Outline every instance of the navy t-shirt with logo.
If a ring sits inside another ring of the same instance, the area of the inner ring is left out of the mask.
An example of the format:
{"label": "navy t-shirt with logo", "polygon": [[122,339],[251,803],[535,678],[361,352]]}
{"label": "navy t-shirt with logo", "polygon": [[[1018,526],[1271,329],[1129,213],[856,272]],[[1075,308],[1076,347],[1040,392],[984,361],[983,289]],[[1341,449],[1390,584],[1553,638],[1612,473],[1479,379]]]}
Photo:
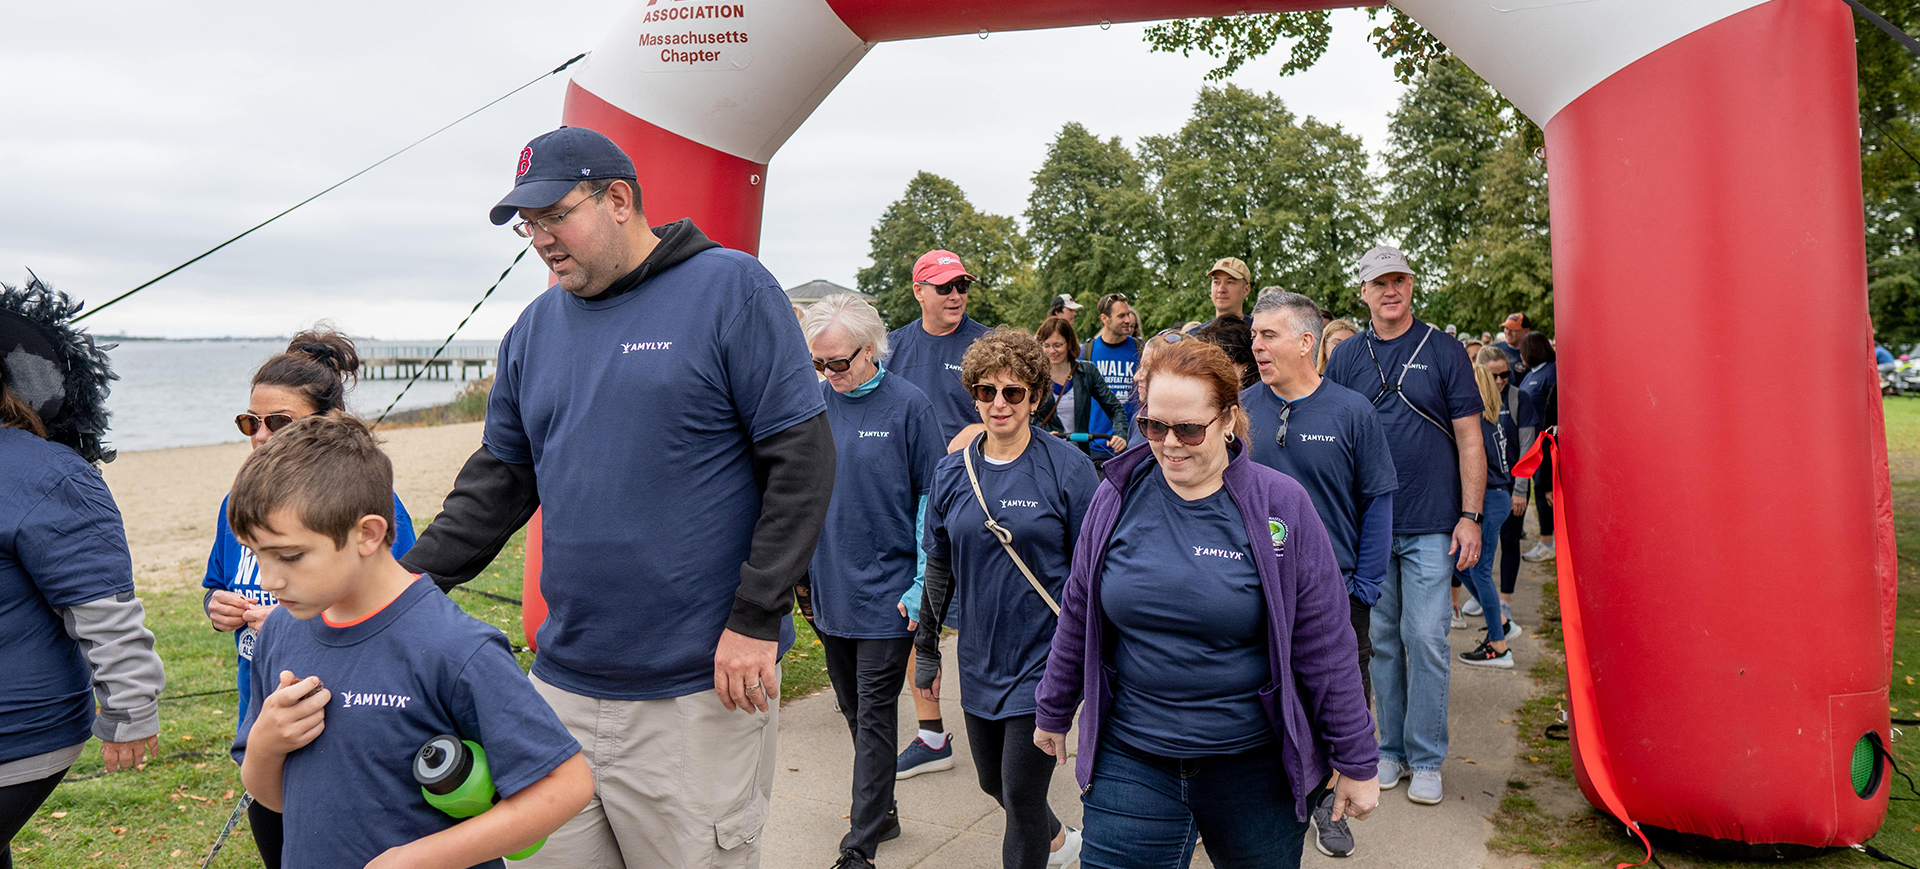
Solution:
{"label": "navy t-shirt with logo", "polygon": [[1104,724],[1108,733],[1149,752],[1176,758],[1247,752],[1272,740],[1272,730],[1257,695],[1271,681],[1265,597],[1242,516],[1225,488],[1191,502],[1173,492],[1157,464],[1132,483],[1112,532],[1101,577],[1100,605],[1114,628],[1112,705]]}
{"label": "navy t-shirt with logo", "polygon": [[[1109,419],[1104,409],[1095,401],[1090,409],[1089,430],[1095,434],[1119,434],[1132,438],[1127,426],[1137,409],[1133,394],[1134,379],[1139,359],[1139,342],[1131,336],[1126,336],[1120,345],[1109,345],[1097,333],[1086,345],[1086,360],[1093,362],[1108,388],[1121,403],[1128,419],[1116,421]],[[1104,456],[1112,454],[1102,441],[1094,441],[1094,453]]]}
{"label": "navy t-shirt with logo", "polygon": [[[1393,501],[1394,535],[1448,533],[1456,526],[1462,506],[1459,464],[1451,433],[1452,420],[1479,414],[1484,407],[1463,344],[1415,317],[1409,330],[1392,340],[1380,340],[1370,329],[1336,347],[1325,375],[1371,401],[1382,425],[1399,482]],[[1402,394],[1434,421],[1430,423],[1397,395],[1382,392],[1383,384],[1399,384]]]}
{"label": "navy t-shirt with logo", "polygon": [[1361,518],[1366,503],[1373,498],[1394,493],[1398,487],[1395,464],[1376,413],[1364,397],[1324,377],[1314,392],[1291,403],[1285,448],[1276,442],[1281,412],[1289,404],[1263,382],[1244,390],[1240,398],[1250,417],[1249,438],[1252,459],[1292,477],[1305,488],[1326,529],[1342,573],[1353,592]]}
{"label": "navy t-shirt with logo", "polygon": [[[958,633],[957,657],[961,681],[961,705],[968,714],[995,720],[1036,712],[1036,693],[1058,619],[984,524],[986,518],[970,484],[961,450],[940,459],[927,506],[925,548],[928,557],[948,560],[954,576],[956,601],[967,615],[966,627]],[[1074,445],[1031,427],[1029,444],[1020,456],[1006,464],[992,464],[981,455],[978,438],[969,448],[981,489],[995,520],[1012,534],[1012,546],[1057,602],[1068,576],[1074,543],[1098,481],[1090,459]]]}
{"label": "navy t-shirt with logo", "polygon": [[[264,622],[255,650],[251,702],[232,755],[243,760],[248,737],[265,698],[279,687],[279,672],[290,671],[298,678],[317,676],[332,695],[324,711],[324,729],[312,742],[285,757],[282,787],[284,843],[282,865],[288,869],[328,869],[363,865],[388,850],[453,826],[457,821],[427,803],[411,772],[414,755],[433,736],[450,733],[484,748],[495,788],[503,800],[546,776],[582,749],[516,664],[509,642],[499,630],[464,613],[428,580],[420,578],[383,609],[348,627],[330,627],[321,615],[303,621],[278,608]],[[496,859],[479,866],[502,867]]]}
{"label": "navy t-shirt with logo", "polygon": [[916,531],[919,498],[927,493],[946,444],[925,394],[895,373],[885,372],[872,392],[856,397],[833,391],[829,384],[820,384],[837,451],[835,482],[823,531],[809,567],[816,627],[830,636],[861,639],[912,637],[897,604],[915,578],[918,554]]}
{"label": "navy t-shirt with logo", "polygon": [[[825,411],[805,342],[784,290],[756,259],[737,251],[710,248],[654,276],[630,292],[602,301],[586,301],[554,286],[529,305],[501,343],[496,381],[488,404],[484,444],[502,462],[534,465],[543,518],[542,594],[550,609],[538,635],[535,676],[570,693],[611,700],[665,699],[713,689],[714,650],[729,619],[761,506],[752,445]],[[781,652],[791,644],[791,620],[783,618]]]}
{"label": "navy t-shirt with logo", "polygon": [[890,352],[886,362],[887,368],[920,388],[931,402],[944,439],[942,448],[965,427],[981,421],[974,403],[961,382],[961,363],[967,348],[991,329],[964,315],[954,332],[941,336],[929,335],[919,319],[889,333]]}

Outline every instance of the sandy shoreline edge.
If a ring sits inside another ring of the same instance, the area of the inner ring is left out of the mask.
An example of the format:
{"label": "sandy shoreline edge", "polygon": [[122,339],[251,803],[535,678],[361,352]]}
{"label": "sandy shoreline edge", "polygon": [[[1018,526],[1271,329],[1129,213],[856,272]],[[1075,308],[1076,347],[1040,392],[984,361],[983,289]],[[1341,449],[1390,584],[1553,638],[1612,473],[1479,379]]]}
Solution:
{"label": "sandy shoreline edge", "polygon": [[[241,465],[251,450],[245,442],[124,452],[101,470],[124,518],[138,588],[153,591],[183,583],[198,584],[213,540],[219,507]],[[396,492],[416,520],[426,520],[437,514],[464,461],[480,446],[483,422],[387,430],[378,433],[394,466]]]}

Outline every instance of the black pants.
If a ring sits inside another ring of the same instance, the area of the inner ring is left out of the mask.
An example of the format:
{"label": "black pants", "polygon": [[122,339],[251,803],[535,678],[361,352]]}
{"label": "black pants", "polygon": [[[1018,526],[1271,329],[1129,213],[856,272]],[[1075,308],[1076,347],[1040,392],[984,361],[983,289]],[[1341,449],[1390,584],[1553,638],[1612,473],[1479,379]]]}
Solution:
{"label": "black pants", "polygon": [[841,849],[853,848],[872,861],[888,812],[894,807],[896,756],[898,751],[897,708],[906,675],[906,663],[912,648],[912,638],[851,639],[819,634],[831,683],[852,736],[854,751],[850,829],[842,841]]}
{"label": "black pants", "polygon": [[1520,542],[1524,531],[1524,514],[1512,514],[1501,526],[1499,537],[1499,546],[1500,594],[1512,595],[1517,583],[1517,576],[1521,560]]}
{"label": "black pants", "polygon": [[284,842],[282,814],[253,801],[249,805],[247,814],[251,831],[265,869],[280,869]]}
{"label": "black pants", "polygon": [[1358,656],[1365,700],[1371,706],[1373,698],[1370,673],[1370,660],[1373,652],[1370,637],[1370,624],[1371,606],[1350,595],[1350,618],[1358,643]]}
{"label": "black pants", "polygon": [[1552,466],[1550,457],[1544,456],[1534,477],[1533,495],[1534,495],[1540,532],[1543,537],[1554,535],[1554,520],[1553,509],[1546,495],[1552,492]]}
{"label": "black pants", "polygon": [[0,787],[0,869],[13,869],[10,845],[12,840],[55,789],[68,771],[64,770],[42,779],[4,787]]}
{"label": "black pants", "polygon": [[1045,869],[1052,839],[1061,831],[1061,824],[1048,804],[1048,789],[1057,761],[1034,745],[1035,716],[1031,714],[993,721],[966,713],[965,723],[981,789],[1002,806],[1006,816],[1003,855],[1003,869]]}

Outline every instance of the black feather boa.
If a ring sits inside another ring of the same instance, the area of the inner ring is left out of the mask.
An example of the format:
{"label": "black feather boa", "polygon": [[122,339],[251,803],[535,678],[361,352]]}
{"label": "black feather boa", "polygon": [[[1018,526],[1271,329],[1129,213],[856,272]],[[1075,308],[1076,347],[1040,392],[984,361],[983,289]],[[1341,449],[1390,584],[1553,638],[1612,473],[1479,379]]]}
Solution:
{"label": "black feather boa", "polygon": [[43,420],[48,430],[48,439],[71,447],[90,463],[110,463],[117,453],[103,442],[110,425],[106,403],[111,381],[115,379],[107,352],[118,345],[97,345],[92,336],[70,323],[85,305],[48,286],[35,276],[22,288],[0,283],[0,309],[22,316],[42,327],[49,337],[53,339],[64,363],[64,402],[54,418]]}

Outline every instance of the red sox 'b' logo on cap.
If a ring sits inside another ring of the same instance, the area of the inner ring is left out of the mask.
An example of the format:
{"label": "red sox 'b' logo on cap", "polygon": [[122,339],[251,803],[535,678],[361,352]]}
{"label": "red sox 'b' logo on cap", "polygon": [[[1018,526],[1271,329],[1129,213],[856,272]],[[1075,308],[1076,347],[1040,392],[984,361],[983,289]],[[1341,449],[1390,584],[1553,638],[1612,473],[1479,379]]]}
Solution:
{"label": "red sox 'b' logo on cap", "polygon": [[532,150],[530,146],[523,149],[520,154],[516,173],[516,177],[524,176],[530,169],[530,165],[532,154]]}

